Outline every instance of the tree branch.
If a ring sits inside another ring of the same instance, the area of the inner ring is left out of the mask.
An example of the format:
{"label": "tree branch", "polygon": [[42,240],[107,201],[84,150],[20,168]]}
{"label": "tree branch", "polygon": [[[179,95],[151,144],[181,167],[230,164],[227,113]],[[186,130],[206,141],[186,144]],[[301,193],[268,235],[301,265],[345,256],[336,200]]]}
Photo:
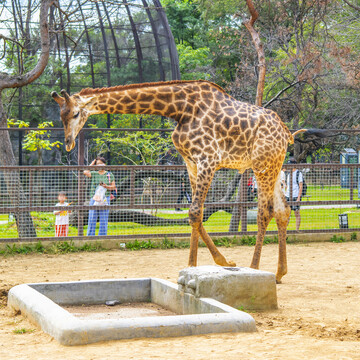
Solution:
{"label": "tree branch", "polygon": [[265,108],[269,106],[275,101],[285,92],[289,89],[298,84],[304,81],[305,80],[299,80],[292,83],[281,90],[271,99],[264,105],[262,106]]}
{"label": "tree branch", "polygon": [[4,39],[2,40],[12,42],[14,43],[23,49],[24,48],[22,44],[16,40],[15,39],[9,38],[1,34],[0,35],[0,39]]}
{"label": "tree branch", "polygon": [[343,0],[347,5],[354,9],[358,11],[360,11],[360,7],[353,4],[349,1],[347,0]]}
{"label": "tree branch", "polygon": [[54,4],[55,0],[42,0],[40,8],[40,30],[41,52],[39,59],[36,65],[33,69],[26,73],[22,75],[9,75],[5,73],[0,73],[0,92],[5,88],[11,88],[22,87],[32,82],[38,78],[43,72],[48,62],[50,49],[50,45],[48,23],[48,16],[50,7]]}

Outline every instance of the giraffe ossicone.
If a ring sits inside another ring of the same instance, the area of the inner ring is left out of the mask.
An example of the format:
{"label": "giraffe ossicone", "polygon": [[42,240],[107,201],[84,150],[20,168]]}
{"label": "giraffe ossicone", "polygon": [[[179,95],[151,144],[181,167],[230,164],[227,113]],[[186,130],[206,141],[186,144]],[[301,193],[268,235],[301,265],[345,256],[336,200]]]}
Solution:
{"label": "giraffe ossicone", "polygon": [[250,168],[254,171],[258,185],[258,231],[254,253],[251,264],[251,268],[259,268],[261,252],[266,229],[271,219],[275,217],[278,229],[279,247],[279,257],[276,278],[278,283],[287,272],[286,247],[286,230],[290,211],[280,187],[279,175],[285,157],[288,144],[294,141],[292,134],[274,111],[238,101],[230,96],[219,86],[210,82],[201,80],[177,81],[135,84],[98,89],[84,89],[70,96],[63,89],[60,96],[54,91],[51,95],[60,107],[60,115],[64,126],[66,150],[74,149],[76,137],[90,115],[97,114],[154,114],[173,118],[177,123],[172,136],[173,144],[185,160],[192,188],[192,203],[189,210],[189,221],[192,228],[190,244],[189,266],[196,266],[199,235],[209,249],[216,263],[222,266],[236,266],[233,262],[227,261],[217,248],[203,226],[203,205],[215,171],[221,168],[237,169],[241,173]]}

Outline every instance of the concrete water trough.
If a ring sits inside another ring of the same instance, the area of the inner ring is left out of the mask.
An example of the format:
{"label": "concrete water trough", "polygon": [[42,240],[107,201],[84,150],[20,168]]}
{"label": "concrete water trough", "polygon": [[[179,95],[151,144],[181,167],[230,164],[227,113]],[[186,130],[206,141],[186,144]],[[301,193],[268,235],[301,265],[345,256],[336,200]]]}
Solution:
{"label": "concrete water trough", "polygon": [[[18,285],[11,289],[8,296],[8,306],[26,316],[63,345],[78,345],[110,340],[150,337],[173,337],[213,333],[236,332],[251,332],[256,331],[255,321],[250,315],[211,298],[197,298],[190,294],[180,291],[175,284],[161,279],[153,278],[104,280],[52,283],[39,283]],[[136,316],[121,318],[110,313],[105,317],[99,316],[95,317],[79,316],[67,310],[73,307],[84,308],[99,305],[106,307],[106,303],[110,304],[139,303],[151,303],[172,312],[166,316]]]}

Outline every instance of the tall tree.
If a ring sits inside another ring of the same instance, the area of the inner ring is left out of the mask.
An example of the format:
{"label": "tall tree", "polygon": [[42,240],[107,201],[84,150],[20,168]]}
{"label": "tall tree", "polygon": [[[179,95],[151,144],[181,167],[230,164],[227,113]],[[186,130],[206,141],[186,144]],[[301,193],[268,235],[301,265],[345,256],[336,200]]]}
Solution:
{"label": "tall tree", "polygon": [[[54,4],[54,0],[42,0],[40,4],[40,29],[41,51],[37,63],[30,71],[23,73],[23,69],[20,65],[17,74],[10,74],[3,72],[0,73],[0,127],[7,127],[7,115],[2,100],[2,93],[4,89],[11,88],[21,88],[29,84],[38,78],[43,72],[48,62],[50,47],[48,19],[50,7]],[[12,171],[4,171],[4,177],[11,204],[15,207],[27,203],[25,194],[23,190],[19,173]],[[9,132],[5,131],[0,131],[0,163],[4,166],[15,166],[16,162],[11,143]],[[28,212],[19,212],[16,216],[19,237],[36,237],[36,233],[31,216]],[[0,37],[6,42],[13,43],[13,45],[23,47],[19,42],[0,34]],[[35,5],[29,0],[29,7]],[[26,47],[29,43],[25,42]]]}
{"label": "tall tree", "polygon": [[257,20],[259,15],[252,1],[253,0],[245,0],[251,16],[250,20],[244,21],[245,28],[247,28],[252,38],[255,48],[257,52],[258,60],[258,80],[256,96],[255,105],[262,106],[263,95],[264,91],[265,84],[266,66],[265,55],[262,42],[259,33],[255,30],[254,25],[255,21]]}

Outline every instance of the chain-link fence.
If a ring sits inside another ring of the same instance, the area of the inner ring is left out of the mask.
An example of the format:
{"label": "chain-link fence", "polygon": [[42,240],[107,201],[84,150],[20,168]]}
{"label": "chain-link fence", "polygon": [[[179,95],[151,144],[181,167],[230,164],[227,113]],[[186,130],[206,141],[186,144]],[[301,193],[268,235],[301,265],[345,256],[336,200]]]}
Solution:
{"label": "chain-link fence", "polygon": [[[99,166],[42,166],[0,167],[0,241],[37,240],[53,239],[57,235],[65,235],[72,239],[107,238],[130,238],[134,239],[160,237],[174,237],[189,236],[191,229],[188,222],[188,210],[191,200],[191,188],[185,166],[110,166],[102,167],[99,175]],[[301,222],[299,232],[360,231],[360,198],[359,194],[360,164],[286,164],[284,168],[285,178],[284,191],[295,191],[296,183],[304,179],[307,189],[300,202],[291,202],[292,206],[300,205]],[[250,170],[241,175],[236,170],[222,169],[216,173],[206,199],[203,219],[206,230],[213,235],[227,235],[256,234],[257,198],[257,187],[255,178]],[[288,225],[289,234],[296,231],[294,211]],[[272,220],[268,228],[269,233],[277,231],[275,220]],[[67,232],[59,232],[59,226],[68,224]],[[98,185],[102,182],[110,189],[105,191],[103,187]],[[84,175],[84,171],[89,171],[91,177]],[[117,191],[111,189],[114,182]],[[297,168],[301,176],[297,175]]]}

